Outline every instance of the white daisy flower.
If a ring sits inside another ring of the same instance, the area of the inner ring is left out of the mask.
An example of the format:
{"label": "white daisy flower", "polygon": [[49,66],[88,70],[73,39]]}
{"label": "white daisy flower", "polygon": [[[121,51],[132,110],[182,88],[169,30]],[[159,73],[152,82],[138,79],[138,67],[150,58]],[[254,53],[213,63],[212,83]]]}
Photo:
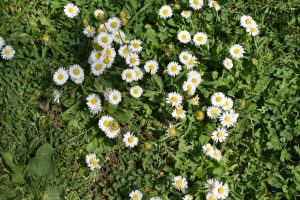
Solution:
{"label": "white daisy flower", "polygon": [[211,157],[219,162],[222,158],[222,156],[220,150],[219,150],[215,148],[214,150],[213,148],[213,153],[212,151]]}
{"label": "white daisy flower", "polygon": [[207,191],[208,192],[212,192],[213,190],[216,186],[217,183],[218,185],[219,181],[215,179],[210,179],[206,181],[205,187]]}
{"label": "white daisy flower", "polygon": [[247,31],[249,35],[254,36],[258,35],[259,33],[259,29],[257,25],[250,25],[250,26],[246,28],[246,32]]}
{"label": "white daisy flower", "polygon": [[114,33],[116,33],[119,29],[121,25],[121,23],[120,19],[116,17],[111,17],[113,18],[109,18],[107,22],[106,21],[105,26],[109,32]]}
{"label": "white daisy flower", "polygon": [[203,6],[203,0],[189,0],[190,7],[191,7],[196,10],[198,10],[202,8]]}
{"label": "white daisy flower", "polygon": [[138,141],[138,138],[131,133],[129,132],[128,132],[124,135],[123,140],[123,141],[126,147],[128,147],[132,148],[137,145]]}
{"label": "white daisy flower", "polygon": [[217,128],[217,130],[215,130],[212,134],[211,138],[216,142],[220,142],[220,143],[225,141],[227,138],[228,134],[226,129],[222,128]]}
{"label": "white daisy flower", "polygon": [[95,33],[95,28],[91,26],[86,26],[83,31],[83,32],[86,36],[90,38],[90,37],[94,37]]}
{"label": "white daisy flower", "polygon": [[89,109],[92,114],[96,114],[100,112],[102,110],[100,97],[99,96],[95,94],[93,94],[89,95],[86,99],[87,103],[87,105]]}
{"label": "white daisy flower", "polygon": [[96,38],[96,42],[102,47],[105,47],[111,45],[113,39],[112,38],[107,32],[101,32],[101,34],[100,32]]}
{"label": "white daisy flower", "polygon": [[192,83],[196,85],[194,86],[197,86],[201,83],[202,79],[200,73],[199,73],[196,71],[193,70],[191,71],[187,74],[188,78],[188,79],[187,81]]}
{"label": "white daisy flower", "polygon": [[141,200],[143,195],[142,194],[139,190],[134,190],[136,191],[132,191],[129,196],[130,196],[130,200]]}
{"label": "white daisy flower", "polygon": [[180,65],[176,62],[170,62],[167,67],[167,71],[170,76],[175,76],[179,74],[182,68],[181,65]]}
{"label": "white daisy flower", "polygon": [[209,7],[217,9],[215,10],[218,11],[222,8],[221,7],[217,1],[211,0],[210,0],[208,4],[209,6]]}
{"label": "white daisy flower", "polygon": [[126,39],[126,36],[124,32],[119,30],[118,32],[114,33],[113,38],[114,41],[120,44],[123,44]]}
{"label": "white daisy flower", "polygon": [[200,32],[196,33],[193,37],[193,40],[196,46],[198,46],[206,44],[207,40],[207,36],[206,34],[202,32]]}
{"label": "white daisy flower", "polygon": [[109,116],[102,116],[99,120],[98,125],[101,130],[104,131],[104,132],[109,130],[112,125],[112,124],[114,120],[115,119]]}
{"label": "white daisy flower", "polygon": [[54,73],[53,78],[54,82],[58,85],[62,85],[66,83],[69,77],[69,75],[67,71],[63,68],[60,68]]}
{"label": "white daisy flower", "polygon": [[126,58],[126,63],[131,67],[135,67],[139,65],[140,61],[138,54],[134,53],[130,53]]}
{"label": "white daisy flower", "polygon": [[86,157],[86,162],[88,167],[92,170],[99,169],[100,167],[99,163],[99,159],[96,158],[96,154],[87,154]]}
{"label": "white daisy flower", "polygon": [[223,62],[224,67],[229,70],[233,68],[233,61],[229,58],[225,58]]}
{"label": "white daisy flower", "polygon": [[209,143],[206,144],[202,146],[202,151],[205,155],[210,156],[211,156],[213,152],[213,148],[211,144]]}
{"label": "white daisy flower", "polygon": [[91,71],[94,75],[98,76],[102,74],[103,74],[103,73],[105,69],[105,65],[103,65],[103,63],[98,61],[93,63],[92,63],[91,67]]}
{"label": "white daisy flower", "polygon": [[123,70],[123,71],[121,75],[122,76],[122,80],[124,80],[129,83],[130,82],[134,81],[136,79],[135,75],[136,77],[136,73],[135,70],[131,69],[127,69]]}
{"label": "white daisy flower", "polygon": [[193,57],[192,54],[191,54],[188,52],[184,51],[180,53],[179,58],[181,63],[185,65],[189,62],[189,60]]}
{"label": "white daisy flower", "polygon": [[183,90],[185,91],[190,95],[194,95],[194,94],[196,90],[196,85],[193,83],[189,81],[185,81],[183,84]]}
{"label": "white daisy flower", "polygon": [[94,15],[96,19],[102,19],[104,16],[104,11],[100,9],[97,9],[94,11]]}
{"label": "white daisy flower", "polygon": [[191,56],[191,58],[187,61],[186,65],[185,63],[187,69],[193,69],[193,68],[198,62],[196,57],[195,56]]}
{"label": "white daisy flower", "polygon": [[110,46],[107,46],[103,48],[102,53],[103,56],[108,57],[114,59],[116,55],[115,49]]}
{"label": "white daisy flower", "polygon": [[213,189],[213,193],[216,197],[216,199],[226,199],[228,197],[229,193],[229,188],[227,184],[223,184],[222,182],[218,182],[216,185],[217,186]]}
{"label": "white daisy flower", "polygon": [[193,197],[192,196],[188,194],[189,195],[185,195],[183,199],[184,200],[193,200]]}
{"label": "white daisy flower", "polygon": [[225,101],[225,95],[221,92],[215,92],[212,96],[211,98],[211,102],[213,106],[223,106]]}
{"label": "white daisy flower", "polygon": [[143,89],[139,86],[134,86],[130,88],[130,92],[131,96],[135,97],[133,98],[138,98],[142,95],[143,91]]}
{"label": "white daisy flower", "polygon": [[230,98],[229,97],[225,97],[224,104],[222,107],[223,110],[228,110],[232,109],[233,105],[233,100]]}
{"label": "white daisy flower", "polygon": [[245,53],[244,49],[241,45],[237,44],[233,45],[230,49],[230,53],[232,57],[238,59],[242,58],[244,53]]}
{"label": "white daisy flower", "polygon": [[112,121],[112,124],[108,129],[104,131],[106,136],[111,139],[113,139],[117,137],[121,131],[120,127],[119,129],[119,125],[118,123],[114,121],[113,123]]}
{"label": "white daisy flower", "polygon": [[183,191],[188,188],[188,182],[185,180],[187,179],[181,176],[177,176],[173,178],[173,182],[172,185],[177,189]]}
{"label": "white daisy flower", "polygon": [[93,62],[91,63],[98,61],[102,60],[101,59],[102,53],[101,51],[93,50],[91,53],[89,59]]}
{"label": "white daisy flower", "polygon": [[171,17],[173,15],[173,11],[171,7],[167,5],[165,5],[161,7],[159,11],[159,14],[160,18],[166,19]]}
{"label": "white daisy flower", "polygon": [[191,17],[192,13],[192,12],[188,10],[184,10],[181,12],[181,16],[187,19]]}
{"label": "white daisy flower", "polygon": [[186,111],[184,110],[183,109],[181,105],[177,107],[173,110],[172,115],[175,119],[184,119],[186,116]]}
{"label": "white daisy flower", "polygon": [[219,107],[211,106],[212,107],[208,107],[207,110],[207,116],[212,119],[214,119],[218,118],[221,113],[221,111]]}
{"label": "white daisy flower", "polygon": [[191,36],[189,32],[185,30],[184,31],[180,31],[177,36],[178,40],[182,43],[186,43],[185,44],[189,42],[190,42],[191,38]]}
{"label": "white daisy flower", "polygon": [[195,106],[198,105],[199,105],[199,98],[197,94],[196,96],[190,99],[189,102],[190,104]]}
{"label": "white daisy flower", "polygon": [[84,70],[77,64],[70,66],[69,70],[69,74],[73,82],[75,82],[77,84],[81,84],[83,82],[84,78]]}
{"label": "white daisy flower", "polygon": [[131,40],[129,45],[129,49],[133,52],[134,52],[138,53],[142,51],[142,42],[139,40],[134,39],[136,40]]}
{"label": "white daisy flower", "polygon": [[124,58],[125,58],[131,53],[129,49],[128,45],[123,45],[122,47],[121,45],[118,51],[119,55]]}
{"label": "white daisy flower", "polygon": [[67,3],[69,4],[65,5],[64,9],[64,13],[65,13],[67,17],[72,18],[76,17],[79,13],[79,8],[75,5],[71,3]]}
{"label": "white daisy flower", "polygon": [[169,92],[167,99],[166,97],[166,101],[168,104],[172,104],[173,107],[177,107],[181,105],[182,103],[182,99],[183,99],[181,95],[179,93],[175,92],[171,92],[170,94]]}
{"label": "white daisy flower", "polygon": [[238,119],[239,114],[237,114],[232,110],[224,112],[220,117],[219,116],[222,125],[227,127],[228,128],[234,125],[234,123],[238,122],[237,121],[237,117]]}
{"label": "white daisy flower", "polygon": [[5,42],[3,38],[1,36],[0,38],[0,49],[2,49],[2,48],[5,44]]}
{"label": "white daisy flower", "polygon": [[60,98],[62,93],[63,92],[55,89],[54,89],[52,93],[52,95],[54,99],[53,101],[55,102],[53,103],[60,104]]}
{"label": "white daisy flower", "polygon": [[111,67],[114,60],[114,58],[112,57],[102,56],[100,59],[100,61],[103,65],[105,68],[110,68]]}
{"label": "white daisy flower", "polygon": [[212,193],[207,193],[206,198],[206,200],[217,200],[216,196]]}
{"label": "white daisy flower", "polygon": [[245,28],[252,26],[256,26],[256,22],[253,20],[251,16],[249,16],[243,15],[242,17],[241,15],[240,21],[240,25]]}
{"label": "white daisy flower", "polygon": [[10,45],[6,45],[5,48],[4,46],[1,52],[1,55],[4,60],[9,60],[14,57],[15,53],[15,51]]}
{"label": "white daisy flower", "polygon": [[172,137],[176,136],[176,127],[171,123],[169,123],[169,127],[166,131],[167,135]]}
{"label": "white daisy flower", "polygon": [[115,105],[119,104],[122,100],[122,96],[120,91],[116,90],[110,90],[107,95],[107,100],[110,104]]}
{"label": "white daisy flower", "polygon": [[135,72],[135,81],[141,80],[143,77],[143,71],[138,67],[134,67],[133,69]]}
{"label": "white daisy flower", "polygon": [[148,73],[152,74],[156,74],[158,70],[158,63],[156,61],[152,60],[148,61],[147,61],[144,66],[145,71]]}
{"label": "white daisy flower", "polygon": [[158,197],[151,197],[150,200],[163,200],[161,198],[157,196]]}

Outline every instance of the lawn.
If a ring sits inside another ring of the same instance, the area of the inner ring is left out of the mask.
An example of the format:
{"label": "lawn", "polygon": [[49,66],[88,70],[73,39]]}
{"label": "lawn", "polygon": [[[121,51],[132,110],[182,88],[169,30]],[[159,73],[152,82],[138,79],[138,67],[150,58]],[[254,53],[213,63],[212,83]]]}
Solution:
{"label": "lawn", "polygon": [[[15,51],[14,57],[8,60],[0,59],[0,199],[46,199],[50,200],[69,199],[134,199],[130,194],[137,190],[147,199],[157,196],[164,200],[188,199],[189,194],[195,199],[205,199],[208,193],[215,194],[213,189],[206,189],[207,180],[213,179],[229,188],[228,199],[300,199],[300,118],[300,66],[300,0],[218,1],[221,10],[209,7],[207,0],[199,10],[191,7],[188,0],[124,0],[120,1],[106,0],[43,1],[35,0],[0,0],[0,35]],[[123,41],[113,42],[116,55],[112,64],[99,74],[91,70],[92,56],[104,46],[99,40],[87,37],[83,32],[88,25],[95,27],[95,36],[105,33],[99,26],[113,17],[119,18],[128,43],[136,39],[142,42],[142,50],[131,50],[141,61],[135,65],[129,56],[120,56],[118,50]],[[77,79],[70,75],[68,81],[59,86],[54,80],[55,73],[60,68],[68,69],[77,64],[84,70],[84,80]],[[226,124],[225,117],[227,110],[211,99],[220,93],[233,100],[232,110],[239,116],[232,124]],[[251,16],[259,28],[259,34],[253,37],[239,24],[243,15]],[[81,11],[73,18],[67,17],[63,8],[69,3],[75,4]],[[235,44],[240,44],[245,52],[240,58],[233,58],[230,49]],[[222,127],[228,136],[224,142],[213,139],[212,133]],[[104,116],[111,117],[112,130],[118,132],[109,134],[104,126],[99,125]],[[86,99],[96,93],[101,100],[101,107],[94,108]],[[173,13],[172,17],[160,17],[159,10],[165,5],[169,5]],[[143,77],[131,79],[125,72],[132,72],[136,65],[142,71]],[[184,51],[189,52],[194,63],[183,63],[178,56]],[[191,41],[185,43],[178,39],[180,30],[191,33]],[[202,151],[205,144],[211,144],[214,152],[219,149],[221,157]],[[208,40],[198,45],[193,36],[201,32],[206,34]],[[159,67],[157,72],[147,72],[146,66],[155,65],[146,61],[155,61]],[[214,106],[223,112],[216,120],[209,111]],[[95,154],[97,163],[87,165],[85,156]],[[231,69],[225,67],[222,61],[230,57],[234,63]],[[184,99],[180,102],[168,97],[172,91]],[[193,15],[187,19],[180,14],[184,10],[191,10]],[[143,90],[141,97],[133,92],[135,86],[140,86]],[[193,75],[198,78],[199,84],[188,86]],[[104,16],[93,16],[96,9],[104,10]],[[188,184],[181,183],[174,181],[174,177],[184,178]],[[54,98],[53,92],[60,92],[59,104]],[[113,94],[122,95],[121,103],[114,99]],[[137,145],[129,139],[138,139]]]}

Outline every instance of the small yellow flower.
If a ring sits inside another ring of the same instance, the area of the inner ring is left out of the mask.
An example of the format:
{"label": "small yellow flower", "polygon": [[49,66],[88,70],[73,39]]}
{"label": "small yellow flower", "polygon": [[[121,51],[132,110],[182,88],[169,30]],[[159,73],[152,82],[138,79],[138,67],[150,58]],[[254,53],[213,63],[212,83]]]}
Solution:
{"label": "small yellow flower", "polygon": [[205,117],[205,113],[203,111],[199,110],[197,110],[196,113],[196,118],[199,120],[203,120]]}
{"label": "small yellow flower", "polygon": [[86,19],[83,20],[83,25],[86,26],[90,25],[89,24],[88,20]]}
{"label": "small yellow flower", "polygon": [[152,148],[152,144],[148,142],[145,142],[144,145],[146,149],[151,149]]}

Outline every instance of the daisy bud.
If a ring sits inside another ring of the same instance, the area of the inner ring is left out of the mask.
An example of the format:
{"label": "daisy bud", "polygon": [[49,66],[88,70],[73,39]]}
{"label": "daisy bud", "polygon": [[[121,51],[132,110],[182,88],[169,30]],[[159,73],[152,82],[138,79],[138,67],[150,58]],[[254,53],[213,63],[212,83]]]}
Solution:
{"label": "daisy bud", "polygon": [[152,144],[148,142],[144,142],[146,143],[144,145],[146,149],[151,149],[152,148]]}
{"label": "daisy bud", "polygon": [[83,20],[83,25],[86,26],[90,25],[89,24],[88,20],[86,19]]}
{"label": "daisy bud", "polygon": [[126,25],[128,21],[126,18],[121,18],[121,23],[122,25]]}
{"label": "daisy bud", "polygon": [[126,13],[123,11],[120,12],[120,17],[123,18],[125,18],[126,17]]}
{"label": "daisy bud", "polygon": [[196,118],[201,121],[202,120],[205,118],[205,113],[203,111],[199,110],[197,110],[196,113]]}
{"label": "daisy bud", "polygon": [[174,7],[174,9],[178,10],[182,9],[181,8],[180,4],[175,4]]}

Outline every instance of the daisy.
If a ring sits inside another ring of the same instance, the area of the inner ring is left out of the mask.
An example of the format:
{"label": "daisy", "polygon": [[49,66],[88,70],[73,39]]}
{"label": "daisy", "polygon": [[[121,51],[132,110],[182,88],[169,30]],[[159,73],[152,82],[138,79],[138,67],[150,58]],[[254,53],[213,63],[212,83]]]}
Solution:
{"label": "daisy", "polygon": [[102,55],[106,57],[108,57],[114,59],[114,58],[116,55],[115,49],[110,46],[106,46],[102,51]]}
{"label": "daisy", "polygon": [[72,18],[76,17],[79,13],[79,8],[75,5],[71,3],[67,3],[69,4],[65,5],[64,9],[64,13],[65,13],[67,17]]}
{"label": "daisy", "polygon": [[230,53],[232,57],[238,59],[242,58],[244,53],[245,53],[244,49],[241,45],[237,44],[233,45],[230,49]]}
{"label": "daisy", "polygon": [[152,60],[148,61],[147,61],[144,66],[145,71],[148,73],[152,74],[156,74],[158,70],[158,63],[156,61]]}
{"label": "daisy", "polygon": [[185,195],[183,199],[184,200],[193,200],[193,197],[190,195]]}
{"label": "daisy", "polygon": [[121,102],[122,98],[121,92],[120,92],[117,90],[112,90],[108,93],[107,98],[107,100],[110,104],[115,105],[119,104]]}
{"label": "daisy", "polygon": [[229,70],[233,68],[233,62],[230,58],[226,58],[223,60],[223,64],[225,68]]}
{"label": "daisy", "polygon": [[179,74],[182,68],[181,65],[180,65],[176,62],[170,62],[167,67],[167,71],[170,76],[175,76]]}
{"label": "daisy", "polygon": [[247,16],[243,15],[242,17],[241,15],[240,21],[240,25],[245,28],[252,26],[255,26],[256,24],[256,23],[252,18],[251,16]]}
{"label": "daisy", "polygon": [[196,10],[198,10],[202,8],[203,6],[203,0],[189,0],[190,7],[191,7]]}
{"label": "daisy", "polygon": [[217,1],[211,0],[210,0],[208,5],[210,6],[208,7],[215,8],[217,12],[218,11],[221,9],[221,8]]}
{"label": "daisy", "polygon": [[93,94],[89,95],[86,99],[87,103],[89,109],[92,114],[96,114],[100,112],[102,110],[100,97],[99,96],[95,94]]}
{"label": "daisy", "polygon": [[185,10],[181,12],[181,16],[187,19],[191,17],[192,13],[192,12],[188,10]]}
{"label": "daisy", "polygon": [[104,15],[104,11],[100,9],[96,9],[94,12],[94,14],[95,18],[99,19],[103,19]]}
{"label": "daisy", "polygon": [[142,95],[143,91],[143,89],[139,86],[135,86],[130,88],[130,92],[131,96],[135,97],[133,98],[138,98]]}
{"label": "daisy", "polygon": [[196,85],[194,86],[197,86],[201,83],[202,79],[200,73],[199,73],[196,71],[193,70],[191,71],[187,74],[188,78],[188,79],[187,81],[192,83]]}
{"label": "daisy", "polygon": [[84,34],[88,37],[89,37],[89,38],[94,36],[95,34],[95,28],[91,26],[86,26],[83,31]]}
{"label": "daisy", "polygon": [[171,123],[170,122],[169,127],[166,131],[167,135],[172,137],[176,136],[176,130],[175,126]]}
{"label": "daisy", "polygon": [[207,36],[206,34],[202,32],[199,32],[195,34],[193,38],[193,40],[196,46],[198,46],[206,44],[207,40]]}
{"label": "daisy", "polygon": [[120,44],[123,44],[126,39],[126,36],[124,32],[119,30],[118,32],[114,33],[113,38],[114,41]]}
{"label": "daisy", "polygon": [[136,72],[132,69],[125,69],[122,73],[121,75],[123,80],[124,80],[129,83],[130,82],[134,81],[135,80]]}
{"label": "daisy", "polygon": [[199,98],[197,94],[196,96],[190,99],[189,102],[190,104],[195,106],[198,105],[199,105]]}
{"label": "daisy", "polygon": [[92,62],[100,61],[101,60],[102,52],[101,51],[93,50],[90,55],[90,58]]}
{"label": "daisy", "polygon": [[124,58],[125,58],[131,53],[128,46],[126,45],[124,45],[120,47],[118,51],[119,55]]}
{"label": "daisy", "polygon": [[138,40],[134,39],[136,40],[131,40],[129,45],[129,49],[133,52],[134,52],[138,53],[142,51],[142,45],[141,47],[142,43],[140,40]]}
{"label": "daisy", "polygon": [[246,32],[247,31],[249,35],[254,36],[258,35],[259,34],[259,30],[257,25],[250,25],[250,26],[246,28]]}
{"label": "daisy", "polygon": [[0,49],[2,49],[2,48],[5,44],[5,42],[3,38],[1,36],[0,38]]}
{"label": "daisy", "polygon": [[233,105],[233,100],[230,98],[229,97],[225,97],[224,104],[222,107],[223,110],[228,110],[232,109]]}
{"label": "daisy", "polygon": [[173,178],[173,181],[172,185],[177,189],[183,191],[186,189],[187,189],[188,185],[187,181],[185,180],[187,179],[181,176],[177,176]]}
{"label": "daisy", "polygon": [[192,58],[192,54],[191,54],[188,52],[184,51],[180,53],[179,58],[181,63],[185,65],[186,65],[191,58]]}
{"label": "daisy", "polygon": [[196,57],[195,56],[191,56],[191,57],[187,62],[185,65],[186,65],[187,69],[193,69],[193,68],[198,62]]}
{"label": "daisy", "polygon": [[212,193],[208,193],[206,196],[206,200],[217,200],[216,195]]}
{"label": "daisy", "polygon": [[113,139],[117,137],[121,131],[120,127],[119,129],[119,125],[118,123],[114,121],[113,123],[112,121],[112,124],[108,129],[104,131],[106,136],[111,139]]}
{"label": "daisy", "polygon": [[86,157],[86,161],[87,165],[91,170],[98,169],[100,168],[99,161],[100,160],[96,158],[96,154],[87,154]]}
{"label": "daisy", "polygon": [[132,148],[137,145],[138,141],[138,138],[131,133],[129,132],[128,132],[124,135],[123,140],[123,141],[126,147],[128,147]]}
{"label": "daisy", "polygon": [[62,93],[63,92],[55,89],[54,88],[52,95],[54,99],[53,101],[55,102],[53,103],[60,104],[60,98]]}
{"label": "daisy", "polygon": [[134,67],[138,66],[140,62],[139,57],[136,53],[130,53],[126,58],[126,62],[130,67]]}
{"label": "daisy", "polygon": [[163,200],[161,198],[157,196],[158,197],[151,197],[150,200]]}
{"label": "daisy", "polygon": [[107,32],[101,32],[96,38],[97,43],[102,47],[104,47],[109,46],[112,42],[113,39],[112,38]]}
{"label": "daisy", "polygon": [[205,155],[210,156],[211,156],[213,152],[213,148],[211,144],[209,143],[206,144],[202,146],[202,151]]}
{"label": "daisy", "polygon": [[184,119],[186,116],[186,112],[187,111],[183,110],[182,106],[179,106],[177,107],[173,110],[172,115],[175,119]]}
{"label": "daisy", "polygon": [[183,97],[182,99],[182,97],[179,93],[175,92],[171,92],[170,94],[169,92],[167,99],[166,97],[166,101],[168,104],[172,104],[173,107],[177,107],[181,105]]}
{"label": "daisy", "polygon": [[208,192],[212,192],[213,190],[216,186],[217,183],[218,185],[219,181],[215,179],[210,179],[206,181],[205,188],[206,188]]}
{"label": "daisy", "polygon": [[1,52],[1,55],[4,60],[9,60],[14,57],[15,53],[15,51],[10,45],[6,45],[5,48],[4,46]]}
{"label": "daisy", "polygon": [[211,155],[210,155],[212,158],[218,160],[216,161],[220,161],[222,158],[222,156],[220,150],[216,149],[213,149],[213,151]]}
{"label": "daisy", "polygon": [[170,6],[166,5],[165,5],[161,7],[159,11],[159,14],[160,18],[166,19],[171,17],[173,13],[172,8]]}
{"label": "daisy", "polygon": [[224,142],[227,138],[228,134],[226,129],[222,128],[217,128],[217,130],[215,130],[212,134],[211,138],[216,142]]}
{"label": "daisy", "polygon": [[110,68],[111,67],[114,60],[114,58],[113,57],[101,56],[100,61],[103,65],[105,68]]}
{"label": "daisy", "polygon": [[62,85],[66,83],[69,77],[69,75],[67,71],[63,68],[60,68],[54,73],[53,78],[54,82],[58,85]]}
{"label": "daisy", "polygon": [[135,72],[135,81],[141,80],[143,77],[143,71],[138,67],[134,67],[133,69]]}
{"label": "daisy", "polygon": [[223,106],[224,104],[225,99],[225,95],[221,92],[217,92],[213,94],[211,98],[211,102],[213,106]]}
{"label": "daisy", "polygon": [[130,200],[141,200],[143,195],[142,194],[139,190],[134,190],[136,191],[132,191],[129,196],[130,196]]}
{"label": "daisy", "polygon": [[221,113],[221,111],[218,107],[210,106],[212,107],[208,107],[207,112],[207,116],[212,119],[214,119],[218,118]]}
{"label": "daisy", "polygon": [[111,17],[113,18],[109,18],[108,20],[105,24],[105,26],[109,32],[114,33],[118,31],[121,25],[121,23],[120,19],[116,17]]}
{"label": "daisy", "polygon": [[100,24],[97,30],[98,33],[105,32],[107,32],[108,31],[105,26],[104,24]]}
{"label": "daisy", "polygon": [[194,95],[195,91],[196,91],[196,87],[195,84],[189,81],[185,81],[183,84],[183,90],[185,91],[190,95]]}
{"label": "daisy", "polygon": [[191,36],[189,32],[185,30],[184,31],[180,31],[177,36],[178,40],[182,43],[186,43],[190,42],[191,38]]}
{"label": "daisy", "polygon": [[70,66],[69,70],[69,74],[72,80],[73,81],[77,84],[81,84],[83,82],[84,78],[84,72],[82,68],[77,64]]}
{"label": "daisy", "polygon": [[233,110],[229,110],[231,111],[227,111],[223,113],[220,117],[220,120],[222,125],[227,127],[228,128],[234,125],[235,122],[236,124],[237,120],[239,114],[235,114]]}
{"label": "daisy", "polygon": [[91,71],[94,75],[98,76],[102,74],[103,74],[103,73],[105,69],[105,67],[102,62],[96,61],[98,62],[94,62],[91,66]]}
{"label": "daisy", "polygon": [[228,196],[229,192],[229,188],[227,184],[223,184],[222,182],[218,182],[213,190],[213,194],[215,195],[217,199],[226,199]]}
{"label": "daisy", "polygon": [[98,125],[101,130],[105,132],[105,131],[109,130],[109,129],[111,126],[114,120],[115,119],[109,116],[102,116],[99,120]]}

